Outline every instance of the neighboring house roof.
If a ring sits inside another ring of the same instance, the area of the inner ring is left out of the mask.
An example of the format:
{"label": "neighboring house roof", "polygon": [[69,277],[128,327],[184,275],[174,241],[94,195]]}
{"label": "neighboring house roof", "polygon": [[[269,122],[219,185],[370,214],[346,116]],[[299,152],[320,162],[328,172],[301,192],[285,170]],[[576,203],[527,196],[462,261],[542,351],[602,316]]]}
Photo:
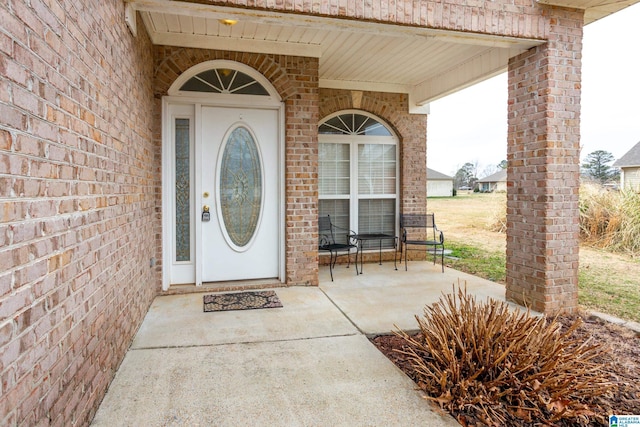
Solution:
{"label": "neighboring house roof", "polygon": [[507,173],[506,169],[503,169],[493,174],[479,180],[476,182],[482,183],[501,182],[506,181],[507,177]]}
{"label": "neighboring house roof", "polygon": [[435,170],[427,168],[427,180],[453,180],[453,177],[444,174]]}
{"label": "neighboring house roof", "polygon": [[623,167],[629,167],[640,166],[640,142],[639,142],[634,146],[624,155],[613,164],[613,166],[622,168]]}

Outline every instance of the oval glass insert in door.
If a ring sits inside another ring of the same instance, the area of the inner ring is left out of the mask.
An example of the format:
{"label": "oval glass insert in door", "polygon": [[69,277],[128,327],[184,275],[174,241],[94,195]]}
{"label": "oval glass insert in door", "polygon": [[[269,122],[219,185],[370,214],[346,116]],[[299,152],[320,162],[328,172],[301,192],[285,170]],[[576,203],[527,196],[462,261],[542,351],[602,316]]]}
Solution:
{"label": "oval glass insert in door", "polygon": [[255,139],[249,129],[243,126],[238,126],[230,132],[223,146],[221,159],[219,163],[218,187],[218,204],[222,230],[229,246],[241,252],[247,249],[257,231],[262,207],[263,189],[263,173],[260,153]]}

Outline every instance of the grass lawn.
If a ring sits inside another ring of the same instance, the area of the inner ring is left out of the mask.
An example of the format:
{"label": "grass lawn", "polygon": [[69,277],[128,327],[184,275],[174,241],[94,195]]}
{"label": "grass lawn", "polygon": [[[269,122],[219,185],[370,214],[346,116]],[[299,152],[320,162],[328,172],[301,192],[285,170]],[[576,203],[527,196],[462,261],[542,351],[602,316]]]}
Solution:
{"label": "grass lawn", "polygon": [[[435,213],[436,222],[439,228],[444,231],[446,240],[445,247],[451,250],[453,259],[444,260],[447,266],[500,283],[505,283],[505,234],[490,230],[494,220],[505,206],[506,194],[472,194],[447,198],[429,198],[427,202],[428,211]],[[628,320],[640,322],[640,260],[623,255],[611,253],[582,246],[580,250],[579,289],[579,303],[583,308],[602,312]]]}
{"label": "grass lawn", "polygon": [[498,283],[505,284],[505,266],[506,258],[504,252],[489,252],[479,247],[466,244],[449,238],[446,243],[446,248],[452,251],[449,259],[445,261],[446,265],[452,268],[485,278]]}

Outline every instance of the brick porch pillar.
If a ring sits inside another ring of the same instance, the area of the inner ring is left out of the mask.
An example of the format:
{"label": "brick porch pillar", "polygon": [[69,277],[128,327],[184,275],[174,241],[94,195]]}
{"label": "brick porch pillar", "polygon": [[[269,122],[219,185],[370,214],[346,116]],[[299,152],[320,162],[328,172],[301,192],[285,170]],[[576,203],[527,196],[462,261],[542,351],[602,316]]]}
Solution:
{"label": "brick porch pillar", "polygon": [[401,182],[401,189],[400,212],[406,214],[422,214],[427,213],[427,143],[426,139],[427,133],[427,115],[413,114],[408,116],[408,121],[410,125],[403,129],[403,137],[400,148]]}
{"label": "brick porch pillar", "polygon": [[581,67],[583,12],[574,10],[558,10],[557,17],[548,21],[548,42],[510,60],[509,67],[507,228],[507,248],[506,299],[548,314],[560,312],[574,312],[577,307],[579,232],[579,179]]}

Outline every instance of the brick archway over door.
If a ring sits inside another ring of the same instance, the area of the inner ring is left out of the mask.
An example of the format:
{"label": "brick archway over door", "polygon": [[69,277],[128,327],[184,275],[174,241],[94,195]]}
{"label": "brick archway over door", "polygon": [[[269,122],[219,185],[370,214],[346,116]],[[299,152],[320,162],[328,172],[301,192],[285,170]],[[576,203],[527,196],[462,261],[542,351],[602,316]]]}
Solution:
{"label": "brick archway over door", "polygon": [[154,75],[154,93],[156,97],[157,118],[156,137],[159,148],[161,144],[160,126],[161,99],[178,76],[192,66],[207,61],[218,59],[234,61],[250,66],[267,78],[279,93],[285,104],[285,262],[285,280],[288,285],[318,285],[318,278],[317,231],[317,124],[319,119],[318,106],[318,58],[312,58],[222,51],[161,46],[155,46],[154,51],[155,64]]}

